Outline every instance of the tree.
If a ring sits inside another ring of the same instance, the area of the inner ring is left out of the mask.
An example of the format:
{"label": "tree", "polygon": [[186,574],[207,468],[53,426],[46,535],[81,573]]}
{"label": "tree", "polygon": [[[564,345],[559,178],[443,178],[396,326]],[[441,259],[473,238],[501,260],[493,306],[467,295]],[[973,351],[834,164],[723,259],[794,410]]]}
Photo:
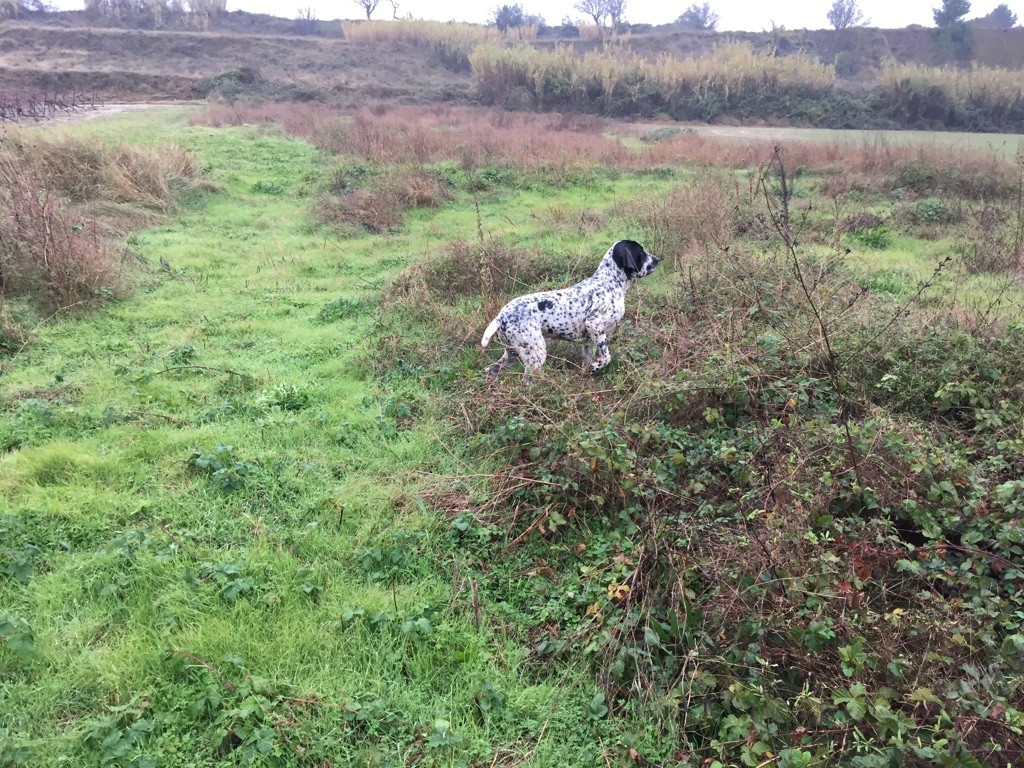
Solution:
{"label": "tree", "polygon": [[605,0],[605,7],[612,26],[614,30],[618,31],[624,22],[624,16],[627,0]]}
{"label": "tree", "polygon": [[1006,4],[1000,4],[987,15],[971,20],[968,23],[976,27],[984,29],[1008,29],[1013,27],[1017,21],[1017,17]]}
{"label": "tree", "polygon": [[943,0],[942,7],[933,9],[933,17],[936,25],[940,28],[949,28],[959,23],[963,23],[962,19],[970,10],[971,5],[969,0]]}
{"label": "tree", "polygon": [[933,9],[933,16],[938,29],[936,33],[936,42],[940,58],[944,60],[953,60],[963,63],[970,61],[973,51],[973,41],[972,28],[962,19],[970,10],[970,0],[943,0],[942,8]]}
{"label": "tree", "polygon": [[833,5],[826,15],[828,20],[837,31],[850,28],[867,26],[870,20],[865,17],[856,0],[834,0]]}
{"label": "tree", "polygon": [[719,21],[719,17],[716,13],[712,11],[708,2],[705,2],[701,5],[693,4],[676,20],[676,24],[692,29],[703,30],[715,30]]}
{"label": "tree", "polygon": [[518,3],[514,5],[503,5],[493,11],[493,22],[500,32],[504,32],[512,28],[522,27],[527,24],[527,18],[522,6]]}
{"label": "tree", "polygon": [[599,29],[603,27],[603,20],[608,14],[605,0],[578,0],[573,7],[580,12],[592,18]]}
{"label": "tree", "polygon": [[371,19],[372,14],[376,9],[380,2],[380,0],[353,0],[356,4],[362,8],[366,14],[367,21]]}
{"label": "tree", "polygon": [[0,19],[7,18],[19,18],[23,13],[38,14],[46,13],[55,10],[42,0],[0,0]]}

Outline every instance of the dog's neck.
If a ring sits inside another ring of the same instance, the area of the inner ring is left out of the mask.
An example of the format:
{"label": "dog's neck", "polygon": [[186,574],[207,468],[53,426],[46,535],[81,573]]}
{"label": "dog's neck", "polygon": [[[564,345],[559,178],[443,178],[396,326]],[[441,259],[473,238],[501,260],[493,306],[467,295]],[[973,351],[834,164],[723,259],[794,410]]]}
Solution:
{"label": "dog's neck", "polygon": [[626,276],[625,272],[615,263],[609,251],[603,258],[594,274],[594,277],[621,287],[625,290],[630,286],[633,280]]}

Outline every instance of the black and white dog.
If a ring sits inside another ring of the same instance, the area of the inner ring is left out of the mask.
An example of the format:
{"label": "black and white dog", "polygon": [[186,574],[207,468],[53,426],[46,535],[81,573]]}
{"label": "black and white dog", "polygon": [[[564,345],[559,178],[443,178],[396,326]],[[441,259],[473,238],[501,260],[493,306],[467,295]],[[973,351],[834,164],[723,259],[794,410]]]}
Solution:
{"label": "black and white dog", "polygon": [[506,348],[501,358],[486,370],[487,375],[497,378],[518,358],[523,363],[528,378],[544,364],[547,354],[545,337],[582,342],[583,355],[592,372],[598,371],[611,361],[606,335],[616,330],[625,313],[624,295],[634,280],[649,275],[660,261],[633,240],[623,240],[616,243],[607,251],[593,276],[568,288],[531,294],[515,298],[503,307],[496,318],[487,326],[480,344],[485,349],[493,336]]}

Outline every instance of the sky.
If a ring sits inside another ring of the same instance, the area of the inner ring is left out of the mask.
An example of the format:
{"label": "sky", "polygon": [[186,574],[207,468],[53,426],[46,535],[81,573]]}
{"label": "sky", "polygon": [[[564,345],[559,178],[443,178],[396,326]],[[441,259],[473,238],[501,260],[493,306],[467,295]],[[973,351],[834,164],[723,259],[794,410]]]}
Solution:
{"label": "sky", "polygon": [[[773,3],[762,0],[709,0],[712,10],[720,16],[718,31],[769,31],[773,26],[791,29],[821,29],[829,26],[825,15],[833,0],[779,0]],[[446,21],[450,20],[485,23],[499,5],[520,3],[527,13],[542,16],[549,25],[557,25],[567,16],[573,20],[586,18],[573,7],[576,0],[396,0],[400,16]],[[227,0],[227,9],[269,14],[295,19],[300,9],[311,8],[319,19],[364,18],[364,13],[355,0]],[[873,27],[900,28],[913,24],[933,26],[932,9],[941,5],[941,0],[859,0],[859,6]],[[694,0],[627,0],[625,19],[632,23],[664,24],[675,20]],[[968,18],[985,15],[1002,0],[973,0]],[[391,0],[381,0],[372,18],[387,19],[393,15]],[[1008,0],[1006,4],[1024,23],[1024,0]],[[74,0],[57,0],[56,6],[67,9],[81,8],[83,4]]]}

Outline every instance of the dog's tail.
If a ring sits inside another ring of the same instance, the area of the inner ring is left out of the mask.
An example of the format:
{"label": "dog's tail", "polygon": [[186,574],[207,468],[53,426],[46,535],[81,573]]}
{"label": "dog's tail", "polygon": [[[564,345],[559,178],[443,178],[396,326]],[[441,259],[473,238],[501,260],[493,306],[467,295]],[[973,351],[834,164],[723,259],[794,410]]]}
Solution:
{"label": "dog's tail", "polygon": [[499,319],[497,316],[488,326],[485,331],[480,343],[482,348],[486,348],[488,345],[490,340],[499,328]]}

